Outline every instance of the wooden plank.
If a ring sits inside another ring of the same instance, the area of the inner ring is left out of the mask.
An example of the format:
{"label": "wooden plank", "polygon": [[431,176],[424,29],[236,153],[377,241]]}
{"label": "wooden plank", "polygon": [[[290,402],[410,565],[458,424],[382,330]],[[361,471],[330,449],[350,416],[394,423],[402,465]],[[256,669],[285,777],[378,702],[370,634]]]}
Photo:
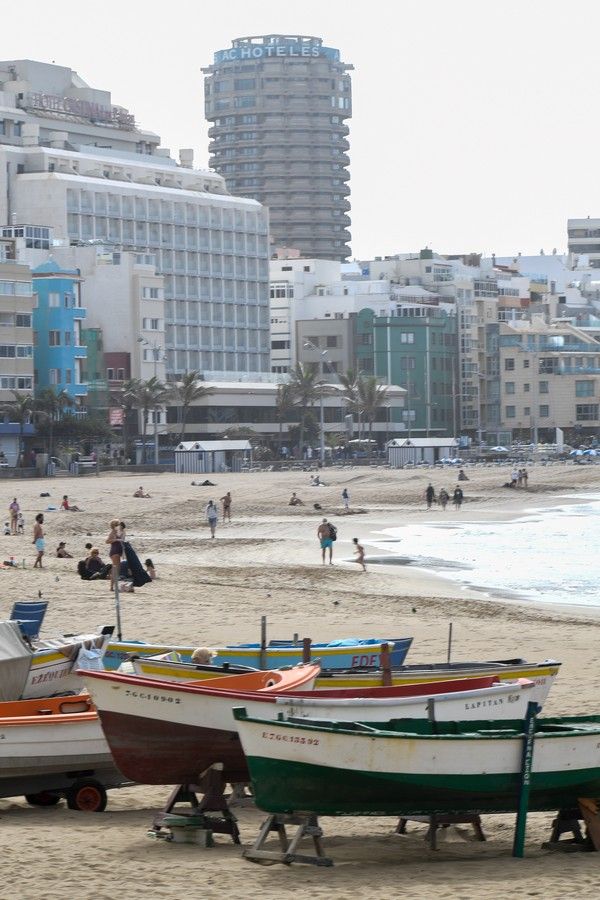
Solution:
{"label": "wooden plank", "polygon": [[588,835],[595,849],[600,852],[600,801],[587,798],[579,798],[578,803],[581,813],[587,828]]}

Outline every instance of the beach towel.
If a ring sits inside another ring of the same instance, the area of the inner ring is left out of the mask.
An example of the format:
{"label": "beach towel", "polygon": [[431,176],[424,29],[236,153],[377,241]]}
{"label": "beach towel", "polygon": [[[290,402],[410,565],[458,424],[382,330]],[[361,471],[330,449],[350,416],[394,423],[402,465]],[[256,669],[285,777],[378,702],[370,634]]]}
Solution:
{"label": "beach towel", "polygon": [[123,547],[128,567],[131,573],[132,582],[135,587],[140,587],[152,581],[151,577],[147,574],[131,544],[125,540]]}

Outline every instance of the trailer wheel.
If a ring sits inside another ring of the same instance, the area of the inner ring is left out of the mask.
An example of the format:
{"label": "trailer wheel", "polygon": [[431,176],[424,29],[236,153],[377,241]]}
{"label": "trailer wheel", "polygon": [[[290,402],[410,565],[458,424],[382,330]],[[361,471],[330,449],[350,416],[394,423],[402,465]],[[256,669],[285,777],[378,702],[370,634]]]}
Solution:
{"label": "trailer wheel", "polygon": [[46,807],[51,807],[56,805],[59,803],[60,797],[44,791],[37,793],[24,795],[27,803],[33,806]]}
{"label": "trailer wheel", "polygon": [[103,812],[107,804],[107,793],[103,785],[95,779],[77,781],[65,793],[68,809],[90,812]]}

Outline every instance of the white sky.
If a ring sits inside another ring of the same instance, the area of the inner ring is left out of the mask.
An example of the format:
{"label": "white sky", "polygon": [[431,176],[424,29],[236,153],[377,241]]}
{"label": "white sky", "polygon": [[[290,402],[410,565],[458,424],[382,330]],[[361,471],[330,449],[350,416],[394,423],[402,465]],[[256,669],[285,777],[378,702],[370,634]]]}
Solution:
{"label": "white sky", "polygon": [[304,0],[293,3],[270,0],[174,0],[104,0],[100,3],[68,0],[7,5],[2,14],[0,53],[2,59],[32,58],[72,67],[93,87],[112,91],[113,102],[130,108],[141,126],[161,134],[165,147],[195,147],[196,165],[206,165],[208,159],[201,67],[211,63],[213,51],[229,47],[232,37],[268,33],[298,33],[321,36],[327,45],[340,48],[343,61],[353,63],[353,117],[350,123],[353,254],[363,258],[431,247],[441,252],[530,253],[566,247],[566,218],[600,214],[600,156],[597,145],[600,113],[600,2],[592,0],[571,3],[548,0]]}

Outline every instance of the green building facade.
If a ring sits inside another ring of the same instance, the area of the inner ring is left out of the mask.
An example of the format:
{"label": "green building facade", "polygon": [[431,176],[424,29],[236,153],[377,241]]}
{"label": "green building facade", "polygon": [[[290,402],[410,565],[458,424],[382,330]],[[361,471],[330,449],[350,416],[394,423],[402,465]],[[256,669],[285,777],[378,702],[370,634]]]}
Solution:
{"label": "green building facade", "polygon": [[359,312],[357,319],[357,368],[386,382],[404,387],[407,392],[404,409],[395,411],[397,421],[404,423],[403,433],[417,437],[435,437],[456,436],[458,432],[458,417],[457,328],[456,317],[435,306],[399,306],[396,315],[387,317],[377,316],[371,310],[365,309]]}
{"label": "green building facade", "polygon": [[107,383],[104,374],[103,336],[101,328],[87,328],[81,330],[82,342],[87,348],[87,357],[85,364],[84,379],[87,383],[88,393],[86,400],[88,409],[95,412],[108,409],[109,403]]}

